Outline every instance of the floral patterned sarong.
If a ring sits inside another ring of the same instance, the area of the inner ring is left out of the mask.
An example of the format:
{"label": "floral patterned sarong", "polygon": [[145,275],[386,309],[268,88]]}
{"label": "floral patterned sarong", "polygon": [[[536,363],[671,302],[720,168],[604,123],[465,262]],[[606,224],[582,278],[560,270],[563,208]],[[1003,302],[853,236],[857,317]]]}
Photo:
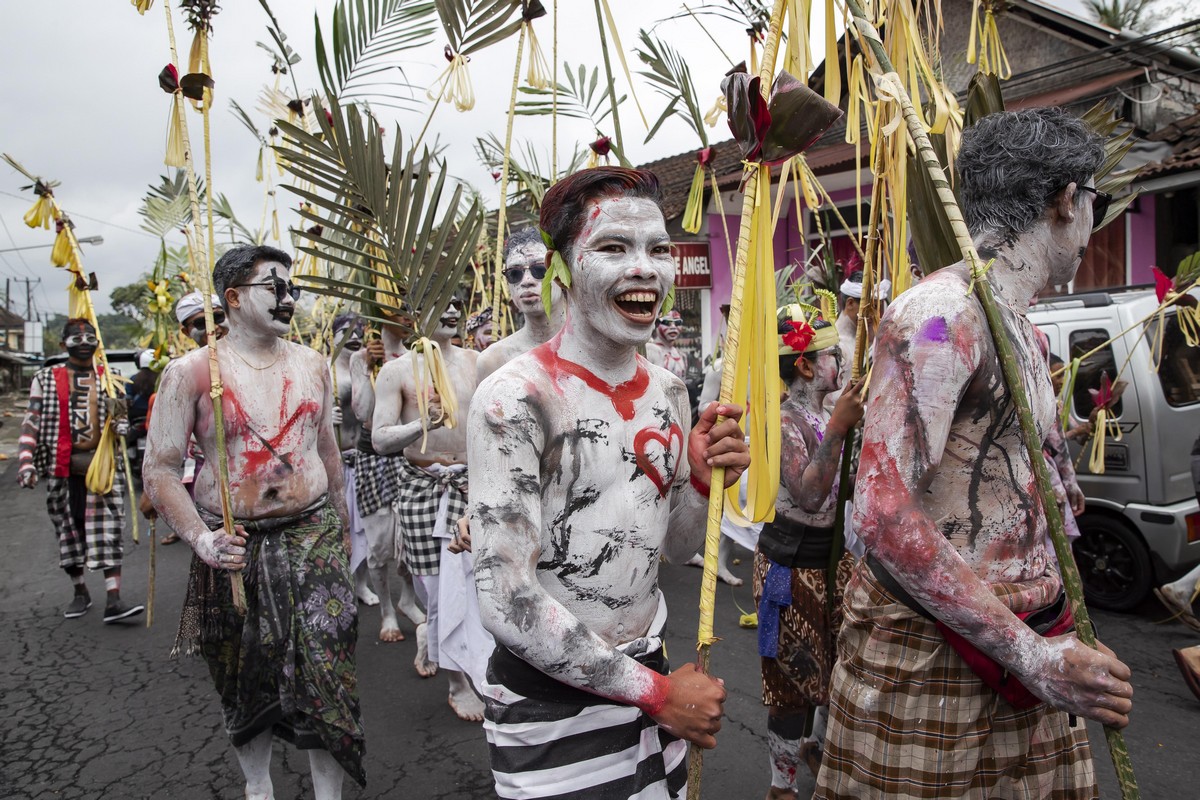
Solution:
{"label": "floral patterned sarong", "polygon": [[[326,500],[300,514],[285,518],[239,521],[248,534],[247,566],[243,573],[248,609],[245,617],[239,616],[233,606],[227,572],[212,569],[194,555],[176,649],[203,654],[221,701],[226,729],[232,744],[240,747],[267,730],[302,749],[326,749],[355,781],[365,786],[363,763],[364,738],[357,688],[355,649],[357,634],[357,612],[341,520]],[[201,517],[214,529],[222,524],[201,509]]]}

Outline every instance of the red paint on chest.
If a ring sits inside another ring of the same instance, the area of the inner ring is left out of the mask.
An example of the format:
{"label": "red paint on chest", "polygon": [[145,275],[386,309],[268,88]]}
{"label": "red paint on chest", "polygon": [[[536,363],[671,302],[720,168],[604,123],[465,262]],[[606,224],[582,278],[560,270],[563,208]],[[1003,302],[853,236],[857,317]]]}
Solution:
{"label": "red paint on chest", "polygon": [[281,453],[280,448],[299,422],[306,417],[316,418],[320,411],[319,403],[311,398],[302,399],[289,417],[287,413],[292,382],[285,377],[279,412],[279,428],[277,433],[269,438],[264,437],[253,428],[248,417],[235,396],[227,388],[224,395],[241,436],[245,447],[242,457],[248,472],[256,472],[269,465],[273,460],[292,466],[289,453]]}
{"label": "red paint on chest", "polygon": [[638,356],[635,376],[628,381],[613,386],[602,380],[583,366],[560,357],[558,351],[561,335],[531,351],[533,355],[557,383],[561,375],[570,375],[582,381],[591,389],[607,397],[623,420],[628,421],[633,419],[635,402],[644,395],[649,385],[649,373],[645,366],[645,361]]}
{"label": "red paint on chest", "polygon": [[[643,429],[636,434],[634,441],[634,448],[636,464],[657,488],[661,498],[665,498],[670,486],[670,476],[664,475],[651,459],[647,449],[648,443],[655,442],[664,447],[664,452],[675,456],[677,464],[683,449],[683,435],[679,426],[673,422],[666,432],[652,428]],[[674,451],[672,445],[677,438],[679,442],[679,452]]]}

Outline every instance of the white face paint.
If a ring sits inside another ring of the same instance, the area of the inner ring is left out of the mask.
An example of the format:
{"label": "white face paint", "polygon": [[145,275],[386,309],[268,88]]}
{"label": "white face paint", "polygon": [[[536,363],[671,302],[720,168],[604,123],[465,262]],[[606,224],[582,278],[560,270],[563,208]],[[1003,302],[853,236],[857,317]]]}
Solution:
{"label": "white face paint", "polygon": [[675,278],[675,263],[670,251],[670,241],[660,209],[653,201],[642,198],[617,197],[588,202],[586,209],[586,222],[571,246],[570,324],[579,325],[584,336],[594,333],[600,341],[607,340],[618,346],[633,347],[646,343],[653,331],[660,306]]}
{"label": "white face paint", "polygon": [[435,335],[439,338],[447,339],[455,336],[458,332],[458,327],[462,312],[461,300],[453,299],[443,313],[439,320]]}
{"label": "white face paint", "polygon": [[236,291],[237,304],[229,299],[229,289],[226,298],[231,322],[253,331],[270,332],[277,336],[284,336],[289,332],[291,319],[295,311],[295,301],[286,292],[282,300],[278,300],[274,284],[273,277],[290,284],[290,270],[278,262],[265,261],[258,264],[248,278],[241,285],[229,288]]}
{"label": "white face paint", "polygon": [[[512,249],[509,253],[505,265],[506,277],[510,270],[523,269],[522,277],[515,283],[509,282],[508,287],[514,303],[518,311],[525,316],[545,314],[541,296],[542,280],[535,277],[530,270],[537,268],[541,273],[545,268],[545,258],[547,249],[541,241],[527,243]],[[557,302],[562,291],[556,286],[551,290],[555,293],[552,302]]]}
{"label": "white face paint", "polygon": [[657,327],[659,335],[665,342],[672,344],[678,339],[682,332],[682,318],[678,311],[672,311],[660,319]]}

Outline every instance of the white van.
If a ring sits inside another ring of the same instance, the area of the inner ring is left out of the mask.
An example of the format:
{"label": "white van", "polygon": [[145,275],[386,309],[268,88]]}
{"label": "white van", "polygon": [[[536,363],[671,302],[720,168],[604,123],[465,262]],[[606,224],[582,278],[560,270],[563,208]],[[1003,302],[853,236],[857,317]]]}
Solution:
{"label": "white van", "polygon": [[1081,444],[1072,444],[1080,486],[1086,497],[1087,509],[1078,522],[1082,535],[1073,547],[1089,603],[1118,611],[1135,608],[1152,588],[1200,560],[1200,509],[1190,466],[1192,448],[1200,436],[1200,347],[1188,347],[1172,310],[1167,313],[1160,370],[1153,370],[1151,348],[1157,337],[1159,322],[1141,323],[1158,305],[1154,291],[1137,288],[1051,298],[1033,307],[1027,317],[1049,336],[1051,351],[1069,363],[1127,329],[1131,330],[1081,362],[1071,398],[1071,415],[1076,421],[1087,419],[1094,406],[1089,389],[1099,388],[1102,372],[1129,383],[1114,409],[1123,434],[1122,440],[1107,439],[1103,475],[1088,471],[1090,449],[1080,458]]}

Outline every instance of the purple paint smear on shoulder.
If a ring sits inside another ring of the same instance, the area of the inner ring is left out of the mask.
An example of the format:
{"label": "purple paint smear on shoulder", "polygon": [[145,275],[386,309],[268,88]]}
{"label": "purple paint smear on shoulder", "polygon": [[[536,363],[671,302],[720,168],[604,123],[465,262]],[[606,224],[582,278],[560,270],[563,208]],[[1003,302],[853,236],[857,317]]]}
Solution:
{"label": "purple paint smear on shoulder", "polygon": [[943,343],[949,340],[949,334],[947,324],[944,317],[939,316],[930,319],[923,325],[919,335],[920,339],[924,341]]}

